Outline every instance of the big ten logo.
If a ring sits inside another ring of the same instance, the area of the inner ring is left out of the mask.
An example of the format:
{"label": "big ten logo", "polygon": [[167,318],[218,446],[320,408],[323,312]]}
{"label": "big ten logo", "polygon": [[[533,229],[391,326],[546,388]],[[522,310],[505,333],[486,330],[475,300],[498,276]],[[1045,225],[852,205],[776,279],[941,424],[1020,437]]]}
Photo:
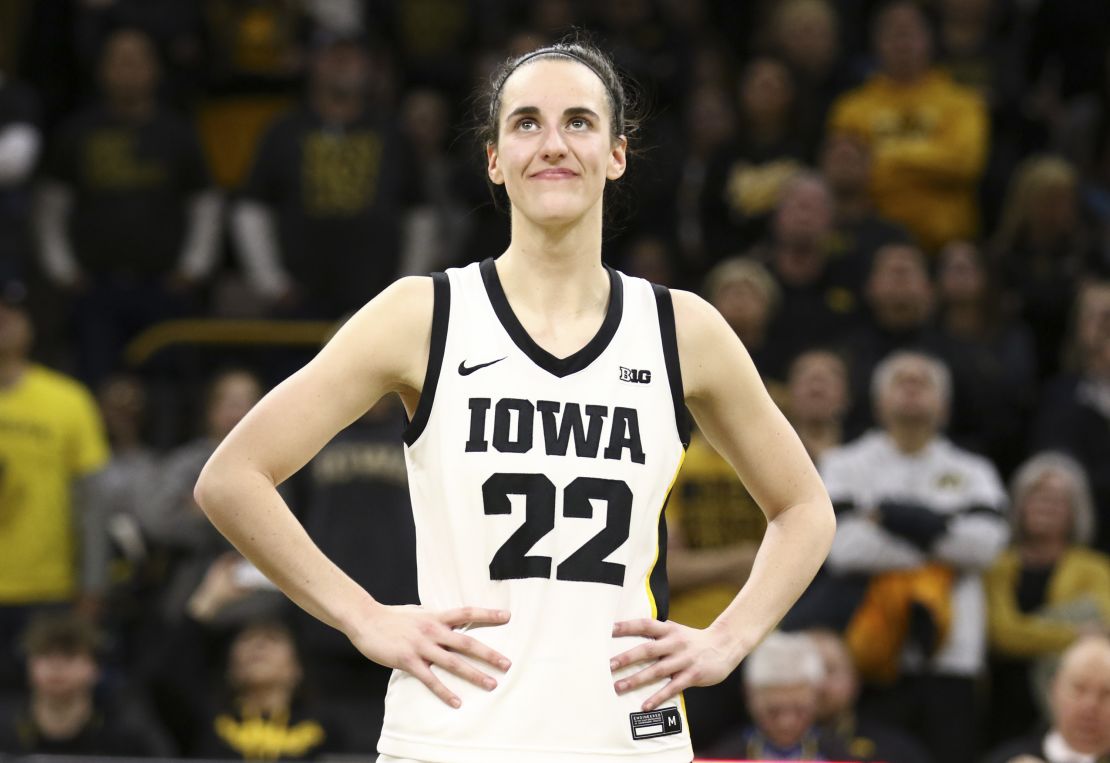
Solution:
{"label": "big ten logo", "polygon": [[620,366],[620,380],[633,383],[648,384],[651,380],[651,372],[648,370],[639,370]]}
{"label": "big ten logo", "polygon": [[136,135],[132,131],[115,129],[103,129],[91,133],[84,144],[82,154],[83,174],[89,187],[108,190],[117,190],[156,187],[165,183],[167,174],[165,166],[149,158],[142,157],[137,149]]}
{"label": "big ten logo", "polygon": [[375,202],[380,172],[383,146],[381,135],[369,130],[342,134],[336,134],[319,131],[308,134],[304,140],[303,167],[304,206],[307,213],[316,216],[350,216],[364,211]]}

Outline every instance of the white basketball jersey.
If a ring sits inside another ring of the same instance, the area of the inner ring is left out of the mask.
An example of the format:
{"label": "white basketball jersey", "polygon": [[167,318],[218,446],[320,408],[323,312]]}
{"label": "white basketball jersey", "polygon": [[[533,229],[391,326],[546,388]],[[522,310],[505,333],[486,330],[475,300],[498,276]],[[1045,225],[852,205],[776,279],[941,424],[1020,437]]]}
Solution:
{"label": "white basketball jersey", "polygon": [[645,665],[611,673],[609,660],[646,639],[611,637],[614,622],[639,618],[666,619],[665,528],[662,512],[689,439],[669,291],[610,269],[610,302],[600,331],[583,349],[564,359],[556,358],[533,342],[511,311],[492,260],[436,275],[431,351],[422,395],[404,439],[416,532],[420,600],[429,611],[468,605],[509,610],[512,619],[505,625],[468,628],[466,632],[511,659],[512,667],[504,674],[481,662],[474,663],[499,681],[490,693],[437,668],[432,669],[463,701],[460,710],[448,707],[415,678],[396,670],[390,682],[379,751],[393,756],[446,763],[610,763],[614,760],[689,763],[693,756],[681,701],[675,698],[652,712],[641,712],[642,704],[664,681],[618,697],[613,683]]}

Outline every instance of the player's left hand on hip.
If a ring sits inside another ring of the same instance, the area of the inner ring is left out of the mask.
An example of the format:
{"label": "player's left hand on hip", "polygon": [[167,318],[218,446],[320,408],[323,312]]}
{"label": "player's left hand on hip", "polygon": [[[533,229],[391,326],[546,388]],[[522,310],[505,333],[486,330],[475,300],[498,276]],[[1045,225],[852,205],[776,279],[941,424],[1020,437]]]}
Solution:
{"label": "player's left hand on hip", "polygon": [[641,670],[615,682],[615,689],[619,695],[666,678],[670,679],[665,686],[646,700],[642,706],[643,711],[652,710],[690,686],[706,686],[718,683],[730,674],[735,667],[731,657],[726,634],[712,627],[701,629],[692,628],[670,621],[662,622],[650,618],[618,622],[613,627],[613,637],[639,636],[653,639],[611,658],[611,671],[640,663],[649,663]]}

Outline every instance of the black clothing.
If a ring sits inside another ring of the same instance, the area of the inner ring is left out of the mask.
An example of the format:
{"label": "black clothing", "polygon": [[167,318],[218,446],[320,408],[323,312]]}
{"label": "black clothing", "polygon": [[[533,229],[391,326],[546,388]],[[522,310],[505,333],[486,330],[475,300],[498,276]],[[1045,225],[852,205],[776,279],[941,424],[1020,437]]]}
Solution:
{"label": "black clothing", "polygon": [[188,121],[161,109],[143,124],[130,124],[115,117],[99,106],[75,116],[61,129],[46,167],[46,176],[69,187],[75,196],[68,232],[77,261],[91,275],[111,274],[138,278],[171,273],[180,261],[187,224],[187,200],[210,185],[199,142]]}
{"label": "black clothing", "polygon": [[745,251],[763,238],[782,186],[804,164],[805,148],[802,141],[789,134],[770,144],[760,146],[751,140],[736,142],[718,151],[709,161],[702,192],[702,213],[704,244],[709,266],[724,258]]}
{"label": "black clothing", "polygon": [[1037,375],[1035,352],[1031,334],[1024,324],[1016,321],[982,338],[960,337],[940,328],[933,344],[934,351],[947,365],[952,375],[953,384],[951,409],[947,430],[949,436],[957,445],[989,457],[1004,475],[1009,474],[1027,454],[1028,423],[1035,404]]}
{"label": "black clothing", "polygon": [[864,287],[871,270],[874,253],[880,248],[889,244],[911,242],[911,238],[905,228],[873,214],[856,221],[846,222],[836,222],[828,243],[828,270],[833,281],[852,292],[859,299],[863,298]]}
{"label": "black clothing", "polygon": [[1105,553],[1110,553],[1110,459],[1106,458],[1110,450],[1110,411],[1100,409],[1096,399],[1099,394],[1096,383],[1072,375],[1064,375],[1050,382],[1042,397],[1042,403],[1034,430],[1033,444],[1035,449],[1056,449],[1069,453],[1084,466],[1090,483],[1096,512],[1096,537],[1092,546]]}
{"label": "black clothing", "polygon": [[[324,553],[382,604],[418,604],[415,534],[401,440],[400,413],[379,419],[364,417],[334,437],[302,472],[300,483],[293,486],[299,511],[307,532]],[[384,695],[392,671],[363,657],[343,634],[298,610],[296,622],[299,643],[306,670],[320,694],[322,708],[343,725],[344,738],[351,752],[371,752],[375,749],[384,716]]]}
{"label": "black clothing", "polygon": [[246,198],[269,205],[276,219],[280,262],[307,298],[299,317],[335,318],[360,307],[397,278],[400,255],[400,214],[402,207],[416,198],[416,173],[411,170],[405,146],[389,125],[367,115],[346,126],[329,125],[307,108],[299,108],[276,120],[263,137],[243,193]]}
{"label": "black clothing", "polygon": [[921,745],[929,751],[933,760],[946,763],[971,763],[977,747],[978,721],[975,678],[940,674],[903,675],[894,686],[865,693],[860,712],[881,722],[910,732]]}
{"label": "black clothing", "polygon": [[767,330],[768,357],[763,361],[767,368],[759,367],[762,374],[773,379],[785,380],[791,362],[802,352],[812,349],[831,347],[859,324],[859,304],[854,294],[835,280],[827,270],[813,283],[801,285],[790,284],[783,280],[772,261],[768,265],[780,288],[780,302]]}
{"label": "black clothing", "polygon": [[88,722],[72,737],[64,739],[54,739],[44,736],[35,724],[28,707],[22,707],[9,717],[0,717],[0,752],[19,755],[44,754],[83,756],[93,755],[104,756],[145,757],[161,754],[162,750],[154,749],[141,730],[131,728],[103,710],[97,708]]}
{"label": "black clothing", "polygon": [[848,759],[856,761],[881,761],[885,763],[930,763],[930,756],[914,739],[893,727],[868,718],[847,719],[847,721],[827,730],[829,734],[836,737],[847,752]]}

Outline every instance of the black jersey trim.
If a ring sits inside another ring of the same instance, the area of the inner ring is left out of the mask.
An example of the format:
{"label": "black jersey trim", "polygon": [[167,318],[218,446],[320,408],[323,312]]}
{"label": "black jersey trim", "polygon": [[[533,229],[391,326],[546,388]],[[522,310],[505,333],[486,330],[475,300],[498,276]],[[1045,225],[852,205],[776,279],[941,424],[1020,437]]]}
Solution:
{"label": "black jersey trim", "polygon": [[597,333],[583,348],[564,358],[558,358],[539,346],[526,331],[513,312],[503,289],[492,257],[480,263],[480,270],[487,294],[498,319],[517,347],[539,367],[560,378],[583,370],[599,357],[612,340],[619,326],[623,311],[623,284],[620,275],[610,267],[604,266],[609,276],[610,290],[609,301],[605,317]]}
{"label": "black jersey trim", "polygon": [[447,275],[441,271],[431,274],[433,285],[433,309],[430,345],[428,363],[418,404],[412,419],[404,431],[403,439],[407,445],[412,446],[424,431],[429,419],[441,371],[446,343],[450,311],[450,283]]}
{"label": "black jersey trim", "polygon": [[685,449],[689,446],[691,438],[691,418],[686,407],[678,349],[675,319],[672,298],[670,292],[666,287],[656,284],[652,284],[656,299],[659,318],[660,332],[664,357],[674,408],[676,424],[680,439]]}
{"label": "black jersey trim", "polygon": [[669,615],[669,582],[667,573],[668,529],[666,518],[666,509],[669,503],[671,494],[669,490],[659,515],[657,534],[657,557],[654,565],[649,575],[649,588],[656,607],[656,619],[662,622],[667,622]]}

